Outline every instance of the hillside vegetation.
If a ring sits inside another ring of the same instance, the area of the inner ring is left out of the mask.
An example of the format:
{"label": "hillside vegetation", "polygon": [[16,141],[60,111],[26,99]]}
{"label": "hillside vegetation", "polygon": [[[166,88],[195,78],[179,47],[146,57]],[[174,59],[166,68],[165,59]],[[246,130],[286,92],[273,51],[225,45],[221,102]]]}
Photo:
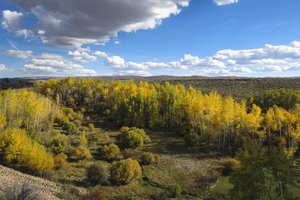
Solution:
{"label": "hillside vegetation", "polygon": [[[233,199],[293,199],[299,197],[299,167],[300,121],[300,91],[292,89],[282,89],[262,90],[252,95],[230,96],[230,87],[225,96],[222,92],[212,91],[202,91],[183,84],[173,84],[169,82],[143,81],[112,81],[84,78],[78,79],[66,78],[61,80],[55,79],[35,82],[31,91],[25,89],[15,90],[9,89],[0,92],[0,160],[2,164],[32,175],[41,176],[59,184],[63,189],[56,197],[63,199]],[[215,87],[221,87],[217,81]],[[238,95],[239,89],[233,89]]]}

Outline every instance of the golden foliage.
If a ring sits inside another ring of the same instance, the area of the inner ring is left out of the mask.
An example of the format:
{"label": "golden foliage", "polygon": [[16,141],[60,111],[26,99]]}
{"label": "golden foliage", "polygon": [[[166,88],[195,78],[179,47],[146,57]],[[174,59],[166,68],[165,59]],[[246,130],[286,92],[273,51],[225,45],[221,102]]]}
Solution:
{"label": "golden foliage", "polygon": [[114,163],[111,169],[111,175],[114,181],[124,184],[126,184],[130,183],[133,179],[137,179],[141,177],[142,175],[142,170],[137,160],[136,160],[129,158],[125,160],[121,160],[120,162]]}
{"label": "golden foliage", "polygon": [[38,172],[43,172],[52,170],[54,165],[54,161],[52,155],[46,151],[45,147],[41,145],[36,142],[32,142],[30,138],[26,134],[24,130],[13,128],[11,128],[6,130],[0,134],[0,152],[2,157],[9,163],[16,163],[24,166],[33,171]]}

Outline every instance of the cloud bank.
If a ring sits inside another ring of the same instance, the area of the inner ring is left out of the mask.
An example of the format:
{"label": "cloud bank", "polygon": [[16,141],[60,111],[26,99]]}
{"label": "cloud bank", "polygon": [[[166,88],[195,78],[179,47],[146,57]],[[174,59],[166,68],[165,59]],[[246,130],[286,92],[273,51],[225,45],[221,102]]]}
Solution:
{"label": "cloud bank", "polygon": [[[145,0],[141,1],[133,0],[88,0],[88,4],[86,0],[42,0],[31,0],[27,1],[21,0],[11,0],[23,10],[28,13],[34,14],[38,20],[35,30],[35,34],[41,37],[44,43],[54,45],[78,47],[83,44],[100,42],[105,43],[112,37],[116,37],[119,32],[134,32],[139,30],[152,29],[161,23],[165,19],[173,15],[179,14],[182,8],[189,6],[189,0]],[[17,29],[23,14],[15,11],[3,11],[4,18],[1,26]],[[20,29],[18,33],[24,35],[28,34],[25,29]]]}

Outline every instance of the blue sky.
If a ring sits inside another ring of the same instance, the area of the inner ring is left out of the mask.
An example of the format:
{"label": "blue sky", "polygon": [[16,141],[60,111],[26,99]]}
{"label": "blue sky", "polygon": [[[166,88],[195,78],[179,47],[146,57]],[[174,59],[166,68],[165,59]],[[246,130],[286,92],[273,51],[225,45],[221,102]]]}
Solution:
{"label": "blue sky", "polygon": [[1,0],[0,5],[1,20],[0,35],[0,77],[41,76],[132,75],[150,76],[155,75],[172,75],[187,76],[191,75],[210,76],[245,76],[249,77],[290,76],[300,76],[300,0],[145,0],[141,1],[131,0],[88,0],[42,0]]}

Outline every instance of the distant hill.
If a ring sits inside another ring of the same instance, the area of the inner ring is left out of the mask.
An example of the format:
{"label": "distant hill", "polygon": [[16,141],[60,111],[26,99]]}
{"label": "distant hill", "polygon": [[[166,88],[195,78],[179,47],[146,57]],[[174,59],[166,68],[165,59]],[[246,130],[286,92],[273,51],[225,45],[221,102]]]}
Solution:
{"label": "distant hill", "polygon": [[[262,94],[265,90],[272,89],[286,88],[293,89],[300,89],[300,77],[286,78],[255,78],[233,77],[214,77],[192,76],[178,77],[180,76],[168,76],[165,75],[161,76],[142,77],[138,76],[108,76],[88,77],[94,79],[102,79],[107,81],[112,80],[131,80],[138,81],[142,80],[157,83],[163,83],[167,81],[173,84],[182,84],[187,87],[191,85],[195,88],[199,89],[205,93],[208,93],[214,90],[218,91],[221,95],[231,95],[237,99],[246,98],[251,94],[258,95]],[[0,79],[0,89],[6,89],[10,87],[14,88],[31,87],[35,81],[40,80],[46,80],[50,78],[61,79],[64,77],[27,77],[23,78],[10,78]],[[83,78],[81,77],[74,77],[77,78]]]}

